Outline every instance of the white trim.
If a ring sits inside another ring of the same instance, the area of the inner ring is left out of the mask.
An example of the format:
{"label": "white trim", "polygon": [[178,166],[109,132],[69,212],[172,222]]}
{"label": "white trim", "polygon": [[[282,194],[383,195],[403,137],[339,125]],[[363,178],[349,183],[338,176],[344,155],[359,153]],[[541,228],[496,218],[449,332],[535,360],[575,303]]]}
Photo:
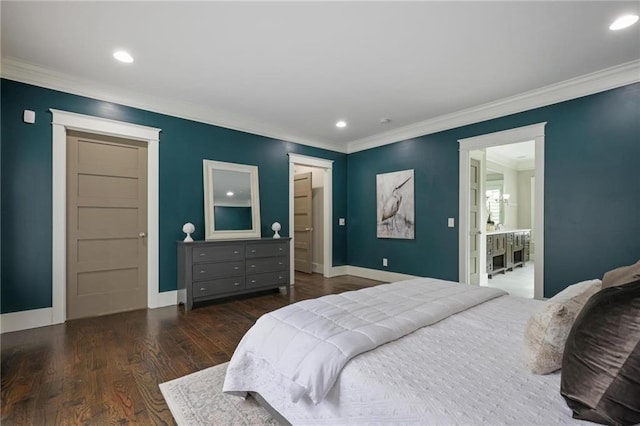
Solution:
{"label": "white trim", "polygon": [[535,140],[535,195],[536,199],[535,208],[535,224],[534,228],[536,244],[536,252],[534,294],[535,299],[542,299],[544,292],[544,155],[545,130],[546,122],[459,140],[460,147],[459,166],[459,281],[463,283],[468,282],[469,260],[469,232],[470,227],[469,202],[469,152],[473,150],[529,140]]}
{"label": "white trim", "polygon": [[490,147],[527,141],[534,140],[538,137],[544,137],[544,129],[546,122],[535,124],[516,128],[467,138],[459,140],[460,148],[468,151]]}
{"label": "white trim", "polygon": [[640,81],[640,59],[557,83],[496,101],[437,117],[382,133],[350,142],[347,146],[347,153],[352,153],[384,145],[492,119],[581,97],[635,83]]}
{"label": "white trim", "polygon": [[52,249],[52,324],[63,323],[66,319],[66,134],[68,130],[75,130],[142,141],[148,144],[148,180],[147,255],[147,289],[147,306],[153,308],[170,305],[177,303],[177,291],[163,293],[159,291],[159,144],[159,129],[53,109],[49,109],[53,114],[52,125],[52,192],[53,196],[52,219],[53,244]]}
{"label": "white trim", "polygon": [[53,313],[52,308],[43,308],[39,309],[2,314],[0,317],[0,332],[5,333],[52,325]]}
{"label": "white trim", "polygon": [[[530,178],[530,213],[533,220],[531,223],[534,224],[536,215],[537,214],[536,209],[536,202],[535,198],[536,196],[535,185],[535,176]],[[533,248],[532,252],[530,248],[530,260],[535,262],[535,251],[536,247],[535,236],[535,232],[531,239],[530,244]]]}
{"label": "white trim", "polygon": [[330,274],[326,275],[327,278],[331,278],[339,276],[349,275],[386,282],[393,282],[416,278],[420,278],[417,276],[381,270],[367,268],[349,265],[342,265],[330,269]]}
{"label": "white trim", "polygon": [[324,169],[323,196],[323,257],[324,261],[323,268],[323,277],[332,277],[333,241],[332,243],[333,225],[333,197],[332,176],[333,160],[329,160],[301,155],[292,153],[288,153],[289,159],[289,236],[291,237],[290,244],[290,280],[293,285],[295,274],[294,254],[295,252],[294,237],[294,185],[295,165],[301,165],[320,168]]}
{"label": "white trim", "polygon": [[373,269],[354,266],[349,265],[346,267],[347,271],[347,275],[350,275],[370,279],[386,282],[394,282],[417,278],[420,276],[417,276],[387,271]]}
{"label": "white trim", "polygon": [[1,74],[3,78],[100,100],[111,102],[194,121],[277,139],[344,153],[347,149],[301,135],[292,134],[291,131],[269,123],[254,121],[247,117],[238,116],[224,111],[193,103],[139,93],[119,87],[107,85],[25,63],[14,58],[2,58]]}
{"label": "white trim", "polygon": [[343,266],[338,266],[329,268],[329,273],[324,277],[331,278],[338,276],[348,275],[348,265],[341,265]]}
{"label": "white trim", "polygon": [[148,308],[158,308],[177,305],[178,301],[178,290],[173,290],[162,292],[156,291],[149,299]]}
{"label": "white trim", "polygon": [[101,100],[107,101],[208,124],[343,153],[352,153],[417,137],[565,101],[635,83],[640,81],[640,60],[632,61],[493,102],[455,112],[350,142],[344,148],[325,141],[312,140],[300,135],[292,135],[288,130],[265,123],[253,122],[245,117],[239,117],[200,105],[136,93],[120,88],[85,80],[44,68],[31,65],[12,58],[3,58],[0,72],[3,78]]}
{"label": "white trim", "polygon": [[534,289],[534,298],[542,300],[544,296],[544,223],[545,219],[544,210],[545,196],[544,198],[545,174],[544,163],[545,139],[544,135],[536,138],[535,153],[535,160],[536,164],[535,171],[535,206],[534,229],[535,248],[536,252],[535,256],[534,269],[535,280]]}

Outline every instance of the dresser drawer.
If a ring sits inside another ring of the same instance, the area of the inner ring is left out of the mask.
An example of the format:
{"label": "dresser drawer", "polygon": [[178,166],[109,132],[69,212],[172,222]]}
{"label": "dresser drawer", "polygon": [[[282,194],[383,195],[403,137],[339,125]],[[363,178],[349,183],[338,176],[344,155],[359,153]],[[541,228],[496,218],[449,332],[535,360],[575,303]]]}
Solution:
{"label": "dresser drawer", "polygon": [[234,261],[230,262],[208,263],[193,264],[192,275],[194,281],[198,280],[231,277],[244,275],[244,261]]}
{"label": "dresser drawer", "polygon": [[208,296],[236,291],[245,289],[245,278],[241,276],[242,277],[235,277],[222,279],[197,282],[193,283],[193,298],[205,297]]}
{"label": "dresser drawer", "polygon": [[278,285],[276,284],[289,285],[289,275],[288,271],[281,271],[277,272],[264,273],[255,275],[247,276],[246,281],[246,288],[248,289],[269,286]]}
{"label": "dresser drawer", "polygon": [[267,258],[263,258],[251,259],[246,261],[246,275],[255,274],[268,272],[281,271],[285,271],[287,268],[287,258],[284,256],[278,256],[280,257]]}
{"label": "dresser drawer", "polygon": [[243,259],[243,253],[244,249],[243,245],[228,245],[222,246],[197,247],[193,248],[193,262],[197,263],[214,261],[235,260]]}
{"label": "dresser drawer", "polygon": [[256,244],[246,244],[246,258],[266,257],[271,256],[284,255],[288,254],[288,248],[289,244],[288,239],[284,241],[280,242]]}

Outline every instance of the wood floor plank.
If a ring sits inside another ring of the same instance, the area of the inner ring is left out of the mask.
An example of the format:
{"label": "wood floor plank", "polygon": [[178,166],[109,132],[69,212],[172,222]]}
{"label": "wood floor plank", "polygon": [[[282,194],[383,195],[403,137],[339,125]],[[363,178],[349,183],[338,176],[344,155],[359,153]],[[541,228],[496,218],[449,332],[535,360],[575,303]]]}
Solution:
{"label": "wood floor plank", "polygon": [[1,390],[0,421],[3,425],[43,425],[58,424],[71,425],[126,424],[175,425],[174,420],[159,389],[159,384],[229,360],[241,338],[261,315],[296,301],[377,285],[379,281],[347,276],[326,279],[319,275],[297,273],[295,285],[289,298],[285,293],[269,292],[208,304],[187,312],[180,306],[135,311],[72,321],[59,325],[3,334],[0,361]]}

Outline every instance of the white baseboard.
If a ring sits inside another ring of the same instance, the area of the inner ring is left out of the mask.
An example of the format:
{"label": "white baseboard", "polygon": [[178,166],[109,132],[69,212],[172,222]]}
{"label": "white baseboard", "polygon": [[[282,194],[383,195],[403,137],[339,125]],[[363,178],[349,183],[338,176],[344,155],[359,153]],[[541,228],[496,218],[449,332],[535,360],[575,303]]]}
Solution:
{"label": "white baseboard", "polygon": [[360,277],[387,282],[393,282],[416,278],[417,276],[387,271],[366,268],[348,265],[347,267],[347,275],[351,275]]}
{"label": "white baseboard", "polygon": [[174,290],[172,291],[160,292],[156,294],[154,300],[150,300],[148,304],[148,308],[157,308],[175,305],[177,305],[178,301],[178,290]]}
{"label": "white baseboard", "polygon": [[[5,333],[24,330],[46,326],[54,325],[53,314],[53,308],[44,308],[4,314],[0,315],[0,333]],[[161,292],[157,294],[156,298],[148,303],[148,308],[158,308],[168,306],[176,305],[178,301],[178,291],[173,291]]]}
{"label": "white baseboard", "polygon": [[348,265],[345,265],[341,266],[333,267],[329,268],[329,273],[325,277],[330,278],[338,276],[347,275],[348,273]]}
{"label": "white baseboard", "polygon": [[345,275],[351,275],[376,280],[387,282],[393,282],[416,278],[417,276],[393,272],[373,269],[347,265],[335,267],[330,268],[328,278]]}
{"label": "white baseboard", "polygon": [[52,325],[53,323],[53,308],[40,308],[42,309],[37,309],[4,314],[0,315],[0,327],[1,333],[5,333]]}
{"label": "white baseboard", "polygon": [[[54,324],[52,312],[52,308],[38,309],[4,314],[0,315],[0,329],[1,333],[5,333],[52,325]],[[387,282],[392,282],[415,278],[416,276],[392,272],[346,265],[330,268],[328,278],[344,275],[351,275],[371,279]],[[174,291],[159,292],[153,300],[149,301],[148,307],[152,309],[157,308],[175,305],[186,296],[185,290],[172,290]]]}

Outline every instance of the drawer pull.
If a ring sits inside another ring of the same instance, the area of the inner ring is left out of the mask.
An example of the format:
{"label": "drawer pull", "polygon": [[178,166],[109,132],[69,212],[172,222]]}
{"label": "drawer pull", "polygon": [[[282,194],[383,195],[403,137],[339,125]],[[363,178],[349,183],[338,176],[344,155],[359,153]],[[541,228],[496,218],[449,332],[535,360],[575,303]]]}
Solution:
{"label": "drawer pull", "polygon": [[237,254],[240,253],[236,250],[235,249],[233,253],[235,254]]}
{"label": "drawer pull", "polygon": [[283,265],[283,262],[278,262],[279,265]]}
{"label": "drawer pull", "polygon": [[239,268],[240,267],[236,266],[235,265],[234,270],[238,270]]}
{"label": "drawer pull", "polygon": [[235,281],[234,286],[239,286],[240,285],[237,281],[236,283]]}
{"label": "drawer pull", "polygon": [[278,279],[283,279],[283,277],[281,276],[279,276]]}
{"label": "drawer pull", "polygon": [[255,268],[257,266],[253,264],[252,263],[251,268]]}
{"label": "drawer pull", "polygon": [[252,283],[255,283],[257,281],[255,280],[251,280]]}
{"label": "drawer pull", "polygon": [[207,254],[203,253],[200,253],[199,256],[201,257],[203,257]]}
{"label": "drawer pull", "polygon": [[279,251],[283,251],[283,248],[281,247],[279,247]]}
{"label": "drawer pull", "polygon": [[205,287],[201,287],[200,290],[200,291],[204,291],[207,289]]}
{"label": "drawer pull", "polygon": [[201,275],[202,274],[207,272],[204,270],[200,270]]}
{"label": "drawer pull", "polygon": [[256,252],[255,248],[254,250],[251,250],[251,253],[256,253]]}

